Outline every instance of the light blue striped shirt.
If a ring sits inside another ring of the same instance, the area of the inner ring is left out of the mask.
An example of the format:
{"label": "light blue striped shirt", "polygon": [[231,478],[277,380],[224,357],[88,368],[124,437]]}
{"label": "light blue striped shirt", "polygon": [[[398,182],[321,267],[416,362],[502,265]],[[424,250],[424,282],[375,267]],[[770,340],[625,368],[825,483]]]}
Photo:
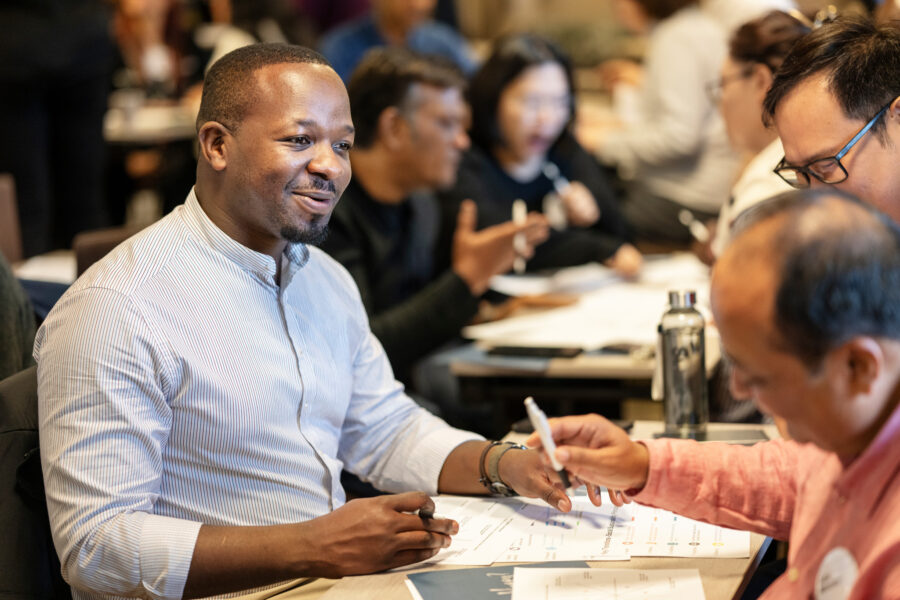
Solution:
{"label": "light blue striped shirt", "polygon": [[323,515],[346,501],[339,477],[342,466],[388,491],[419,489],[434,494],[443,460],[458,444],[478,436],[453,429],[412,402],[396,382],[382,348],[372,334],[354,282],[339,264],[317,249],[290,244],[282,257],[281,285],[276,285],[274,259],[240,245],[215,226],[205,214],[192,190],[184,206],[124,243],[82,276],[61,299],[38,332],[34,354],[38,363],[41,454],[52,530],[64,577],[73,585],[76,598],[123,596],[178,598],[182,593],[200,525],[267,525],[303,521]]}

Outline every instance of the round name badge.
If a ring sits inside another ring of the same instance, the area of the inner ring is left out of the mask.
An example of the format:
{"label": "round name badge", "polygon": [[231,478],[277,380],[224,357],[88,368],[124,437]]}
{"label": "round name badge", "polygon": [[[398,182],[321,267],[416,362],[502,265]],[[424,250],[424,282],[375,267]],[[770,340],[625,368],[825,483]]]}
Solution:
{"label": "round name badge", "polygon": [[815,581],[814,594],[816,600],[844,600],[849,597],[858,576],[858,565],[850,551],[843,547],[836,547],[826,554],[819,567]]}

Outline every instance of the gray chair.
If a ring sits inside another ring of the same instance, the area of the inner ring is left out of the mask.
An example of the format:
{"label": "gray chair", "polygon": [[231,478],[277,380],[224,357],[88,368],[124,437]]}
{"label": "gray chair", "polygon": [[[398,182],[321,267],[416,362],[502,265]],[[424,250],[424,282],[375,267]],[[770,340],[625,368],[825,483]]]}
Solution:
{"label": "gray chair", "polygon": [[0,530],[3,540],[0,544],[0,600],[59,600],[72,598],[69,588],[60,575],[60,566],[51,537],[42,477],[38,441],[37,381],[36,367],[31,367],[0,381]]}

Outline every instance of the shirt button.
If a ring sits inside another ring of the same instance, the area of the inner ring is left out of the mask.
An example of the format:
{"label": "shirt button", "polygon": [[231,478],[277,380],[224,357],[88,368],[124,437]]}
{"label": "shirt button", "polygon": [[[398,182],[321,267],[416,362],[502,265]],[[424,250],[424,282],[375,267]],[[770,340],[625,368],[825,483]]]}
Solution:
{"label": "shirt button", "polygon": [[787,577],[790,582],[796,582],[799,578],[799,570],[795,567],[791,567],[787,572]]}

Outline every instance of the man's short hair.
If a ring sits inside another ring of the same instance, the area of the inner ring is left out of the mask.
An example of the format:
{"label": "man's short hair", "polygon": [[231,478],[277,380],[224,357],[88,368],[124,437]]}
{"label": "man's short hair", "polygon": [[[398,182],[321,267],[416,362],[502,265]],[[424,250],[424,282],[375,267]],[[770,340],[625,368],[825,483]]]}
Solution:
{"label": "man's short hair", "polygon": [[[821,73],[827,75],[829,88],[833,93],[847,118],[867,122],[881,109],[900,94],[900,23],[878,24],[868,17],[848,15],[824,25],[801,39],[795,44],[778,71],[764,101],[764,121],[770,126],[780,102],[800,83],[810,77]],[[883,143],[884,119],[879,119],[872,129]]]}
{"label": "man's short hair", "polygon": [[348,83],[348,93],[355,130],[355,146],[362,148],[370,147],[376,141],[379,116],[388,108],[395,107],[405,112],[416,108],[410,104],[412,100],[411,90],[416,84],[431,86],[441,89],[457,88],[464,91],[466,83],[465,77],[456,65],[441,57],[421,54],[402,47],[373,48],[368,52],[354,71]]}
{"label": "man's short hair", "polygon": [[265,66],[290,63],[316,64],[330,66],[327,60],[320,54],[308,48],[295,45],[275,43],[260,43],[239,48],[223,56],[210,67],[204,78],[200,108],[196,122],[198,131],[203,124],[210,121],[221,123],[234,132],[238,129],[250,106],[256,99],[257,89],[253,82],[254,73]]}
{"label": "man's short hair", "polygon": [[[839,190],[804,189],[786,192],[745,211],[734,223],[734,242],[755,225],[774,218],[781,218],[772,237],[771,254],[779,274],[779,282],[775,293],[774,326],[782,346],[812,370],[816,370],[828,352],[853,337],[863,335],[900,340],[900,226],[878,210]],[[847,209],[835,215],[836,203]]]}

